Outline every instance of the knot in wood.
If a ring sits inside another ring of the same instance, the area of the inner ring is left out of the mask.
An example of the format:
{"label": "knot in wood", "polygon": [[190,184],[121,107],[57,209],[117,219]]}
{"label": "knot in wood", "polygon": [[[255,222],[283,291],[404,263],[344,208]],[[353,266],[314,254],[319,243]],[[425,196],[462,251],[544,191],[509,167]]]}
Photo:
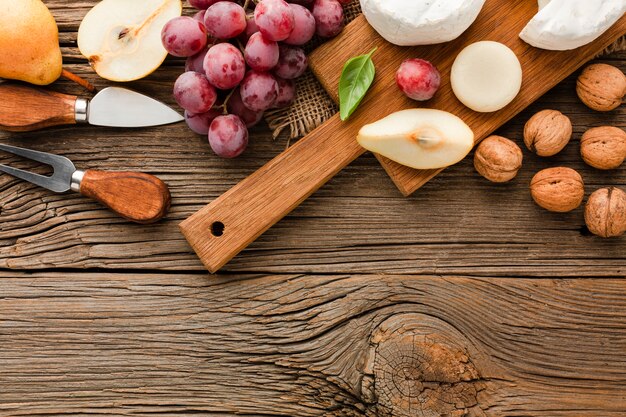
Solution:
{"label": "knot in wood", "polygon": [[402,417],[406,416],[419,417],[484,415],[478,404],[478,394],[484,387],[478,371],[470,359],[462,336],[446,333],[445,326],[434,329],[427,326],[423,329],[415,328],[415,323],[405,323],[397,322],[393,328],[382,328],[379,334],[374,336],[372,340],[375,349],[372,368],[374,383],[374,393],[377,400],[377,410],[380,415]]}

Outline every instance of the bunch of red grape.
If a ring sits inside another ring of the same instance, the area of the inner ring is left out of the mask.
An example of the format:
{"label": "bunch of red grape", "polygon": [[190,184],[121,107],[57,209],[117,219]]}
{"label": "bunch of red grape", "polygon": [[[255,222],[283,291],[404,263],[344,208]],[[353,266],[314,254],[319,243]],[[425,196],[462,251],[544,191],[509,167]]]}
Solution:
{"label": "bunch of red grape", "polygon": [[184,110],[187,124],[196,133],[206,135],[214,152],[221,157],[232,158],[241,154],[248,145],[248,128],[258,123],[266,110],[290,106],[295,97],[296,89],[294,81],[307,69],[307,57],[302,46],[311,40],[315,34],[321,37],[332,37],[340,33],[344,25],[342,5],[352,0],[248,0],[239,2],[234,0],[189,0],[190,5],[200,10],[192,17],[177,17],[168,22],[162,30],[162,43],[170,54],[179,57],[187,57],[185,72],[174,83],[174,98]]}

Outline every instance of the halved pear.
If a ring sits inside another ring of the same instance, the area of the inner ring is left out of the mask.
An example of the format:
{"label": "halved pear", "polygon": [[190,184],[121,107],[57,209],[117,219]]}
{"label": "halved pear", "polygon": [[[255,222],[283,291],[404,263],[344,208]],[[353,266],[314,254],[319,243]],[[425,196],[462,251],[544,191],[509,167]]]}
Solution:
{"label": "halved pear", "polygon": [[81,23],[78,33],[78,46],[81,52],[89,61],[94,70],[102,77],[109,80],[122,82],[135,80],[147,76],[159,67],[167,56],[167,52],[161,42],[161,31],[166,22],[182,14],[182,0],[145,0],[139,1],[117,0],[103,0],[89,11]]}
{"label": "halved pear", "polygon": [[472,150],[474,143],[474,133],[465,122],[453,114],[440,110],[419,108],[400,111],[392,114],[376,122],[363,126],[356,137],[359,144],[368,150],[386,157],[398,163],[417,169],[435,169],[447,167],[460,161]]}

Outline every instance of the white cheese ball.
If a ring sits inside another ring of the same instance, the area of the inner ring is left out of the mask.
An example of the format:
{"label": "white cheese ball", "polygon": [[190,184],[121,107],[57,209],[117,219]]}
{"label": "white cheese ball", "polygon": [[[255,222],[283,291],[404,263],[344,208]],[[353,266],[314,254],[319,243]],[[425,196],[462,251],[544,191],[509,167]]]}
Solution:
{"label": "white cheese ball", "polygon": [[476,19],[484,4],[485,0],[360,0],[362,11],[370,25],[385,39],[391,43],[403,46],[436,44],[452,40],[460,36]]}
{"label": "white cheese ball", "polygon": [[522,67],[515,53],[504,44],[492,41],[482,41],[471,44],[461,51],[453,64],[451,72],[451,84],[454,94],[464,105],[477,112],[493,112],[501,109],[508,105],[519,93],[522,83]]}

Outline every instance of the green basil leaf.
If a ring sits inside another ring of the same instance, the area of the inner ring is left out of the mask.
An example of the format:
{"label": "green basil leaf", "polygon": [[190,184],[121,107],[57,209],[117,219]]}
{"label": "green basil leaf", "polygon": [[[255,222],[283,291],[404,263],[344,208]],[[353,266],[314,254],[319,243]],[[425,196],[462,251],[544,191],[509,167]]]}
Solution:
{"label": "green basil leaf", "polygon": [[369,89],[374,79],[375,73],[375,68],[371,58],[376,49],[375,48],[367,54],[355,57],[348,60],[344,66],[339,83],[340,113],[341,120],[344,121],[355,111]]}

